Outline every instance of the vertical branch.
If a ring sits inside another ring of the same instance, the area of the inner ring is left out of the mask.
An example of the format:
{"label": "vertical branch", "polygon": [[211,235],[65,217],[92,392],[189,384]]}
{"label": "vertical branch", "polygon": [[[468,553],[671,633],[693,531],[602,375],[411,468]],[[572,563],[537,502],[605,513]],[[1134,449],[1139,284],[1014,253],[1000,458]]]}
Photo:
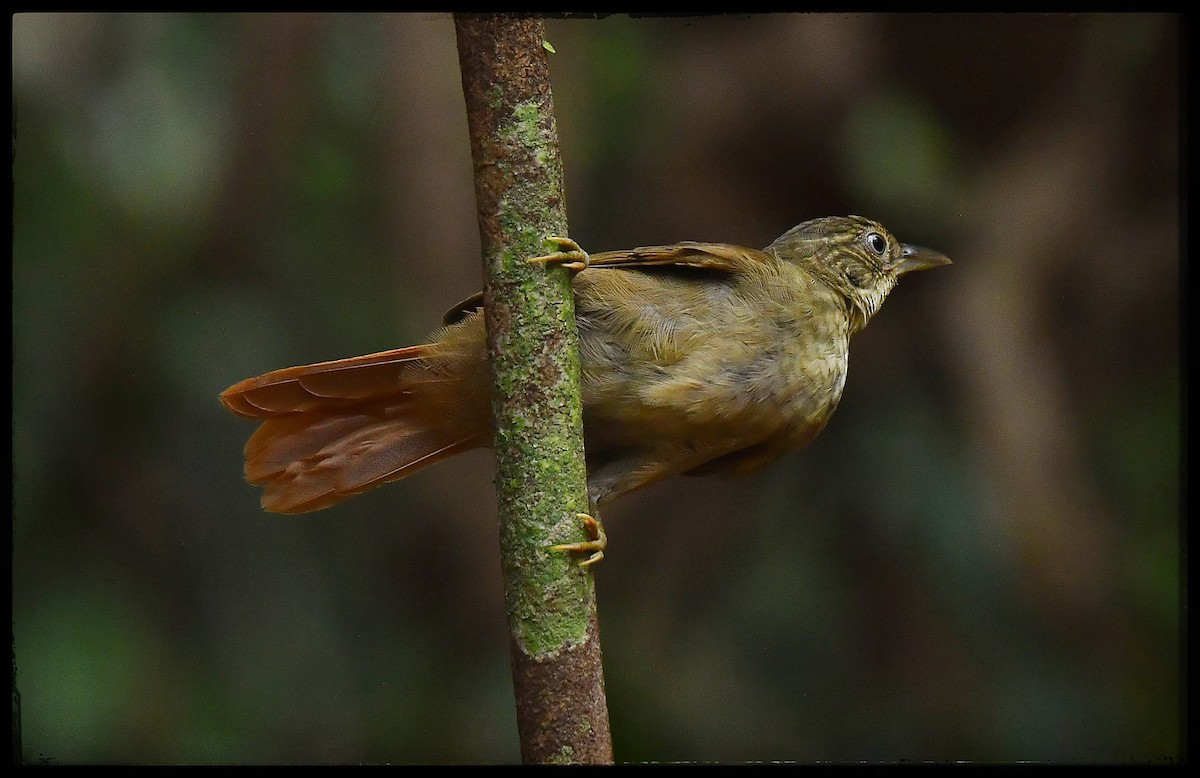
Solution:
{"label": "vertical branch", "polygon": [[590,575],[567,555],[546,550],[548,545],[584,539],[577,514],[587,510],[577,337],[569,273],[558,267],[546,269],[524,260],[548,252],[547,235],[567,235],[561,165],[552,106],[543,25],[537,18],[460,14],[455,19],[475,176],[477,206],[485,268],[484,294],[492,376],[501,548],[522,759],[527,763],[608,763],[613,759],[603,684],[594,584]]}

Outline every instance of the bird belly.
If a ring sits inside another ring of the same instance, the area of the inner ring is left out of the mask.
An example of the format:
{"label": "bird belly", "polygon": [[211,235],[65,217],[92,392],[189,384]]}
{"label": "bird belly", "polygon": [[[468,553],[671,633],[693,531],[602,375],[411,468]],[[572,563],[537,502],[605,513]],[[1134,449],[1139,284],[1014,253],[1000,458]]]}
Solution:
{"label": "bird belly", "polygon": [[828,341],[817,353],[805,346],[806,338],[774,339],[775,347],[764,349],[747,348],[744,344],[721,342],[694,352],[672,364],[643,360],[621,360],[611,347],[604,356],[602,369],[596,369],[585,349],[583,394],[585,426],[589,450],[598,447],[634,447],[683,450],[707,460],[766,442],[780,453],[808,442],[824,427],[840,399],[847,368],[845,350]]}

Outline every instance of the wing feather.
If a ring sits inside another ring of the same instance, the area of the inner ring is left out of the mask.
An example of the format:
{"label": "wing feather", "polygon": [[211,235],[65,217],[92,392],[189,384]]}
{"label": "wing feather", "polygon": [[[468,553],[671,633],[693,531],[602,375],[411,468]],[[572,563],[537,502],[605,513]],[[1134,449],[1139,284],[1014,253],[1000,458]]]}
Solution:
{"label": "wing feather", "polygon": [[617,268],[680,267],[730,273],[748,272],[756,266],[776,261],[773,256],[762,251],[728,244],[704,243],[690,241],[664,246],[641,247],[623,251],[607,252],[591,256],[587,268]]}

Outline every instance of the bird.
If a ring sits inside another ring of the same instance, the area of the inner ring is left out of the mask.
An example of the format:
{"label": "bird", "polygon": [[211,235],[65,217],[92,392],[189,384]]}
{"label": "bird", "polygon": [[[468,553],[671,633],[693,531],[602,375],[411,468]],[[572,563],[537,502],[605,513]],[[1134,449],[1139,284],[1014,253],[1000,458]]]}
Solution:
{"label": "bird", "polygon": [[[850,338],[866,326],[903,275],[952,263],[942,252],[900,242],[878,222],[858,215],[810,219],[788,230],[764,249],[691,241],[589,255],[568,238],[550,238],[561,250],[529,260],[570,268],[578,331],[588,495],[593,507],[675,475],[747,474],[812,441],[833,415],[846,383]],[[430,342],[372,354],[276,370],[231,385],[219,398],[228,411],[261,423],[244,447],[244,474],[249,483],[263,487],[260,504],[267,511],[291,515],[323,509],[376,487],[406,477],[457,453],[492,444],[490,388],[482,294],[476,294],[450,310]]]}

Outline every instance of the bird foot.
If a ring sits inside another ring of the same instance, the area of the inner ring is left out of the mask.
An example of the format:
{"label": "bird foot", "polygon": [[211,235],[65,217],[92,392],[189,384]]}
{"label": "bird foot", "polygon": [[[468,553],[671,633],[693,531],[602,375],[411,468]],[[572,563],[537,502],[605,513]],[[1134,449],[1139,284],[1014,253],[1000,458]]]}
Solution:
{"label": "bird foot", "polygon": [[573,240],[569,238],[554,236],[548,236],[545,242],[557,245],[559,250],[547,255],[530,258],[526,261],[533,263],[549,264],[553,263],[558,264],[570,270],[577,271],[587,268],[590,261],[589,255]]}
{"label": "bird foot", "polygon": [[548,546],[549,550],[557,552],[576,553],[589,553],[588,558],[579,563],[579,567],[587,567],[602,560],[607,546],[607,536],[600,521],[587,514],[580,513],[576,516],[582,521],[590,539],[586,541]]}

